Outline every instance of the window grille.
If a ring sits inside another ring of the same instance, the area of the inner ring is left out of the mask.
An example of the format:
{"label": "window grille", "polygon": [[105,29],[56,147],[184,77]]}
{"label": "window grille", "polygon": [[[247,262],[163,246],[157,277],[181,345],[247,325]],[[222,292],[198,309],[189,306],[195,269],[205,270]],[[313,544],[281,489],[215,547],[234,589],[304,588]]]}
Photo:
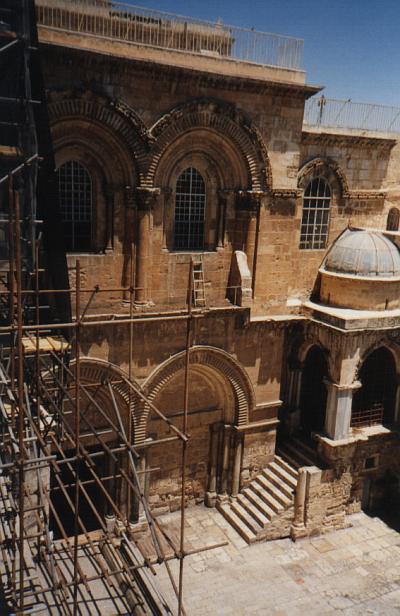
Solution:
{"label": "window grille", "polygon": [[64,237],[67,251],[83,251],[91,249],[92,217],[92,181],[88,172],[84,166],[76,161],[72,160],[62,164],[58,170],[59,194],[62,220],[64,231]]}
{"label": "window grille", "polygon": [[205,183],[200,173],[194,168],[190,167],[183,171],[179,177],[176,184],[175,218],[174,227],[174,248],[180,250],[202,250],[204,247],[204,235],[206,194]]}
{"label": "window grille", "polygon": [[400,215],[400,211],[396,208],[391,208],[388,214],[387,219],[387,224],[386,229],[389,231],[398,231],[399,229]]}
{"label": "window grille", "polygon": [[317,177],[309,183],[304,193],[300,240],[300,249],[322,249],[326,247],[328,235],[331,197],[331,191],[328,183],[322,177]]}

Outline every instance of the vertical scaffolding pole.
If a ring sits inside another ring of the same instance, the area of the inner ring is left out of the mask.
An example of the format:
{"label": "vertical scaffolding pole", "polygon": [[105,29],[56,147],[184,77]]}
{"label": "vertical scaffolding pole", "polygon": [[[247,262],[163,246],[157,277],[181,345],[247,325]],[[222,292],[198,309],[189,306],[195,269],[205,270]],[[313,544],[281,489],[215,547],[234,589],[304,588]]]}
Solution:
{"label": "vertical scaffolding pole", "polygon": [[80,489],[79,472],[81,452],[80,445],[80,261],[76,260],[76,277],[75,288],[76,292],[75,311],[75,383],[75,390],[76,394],[75,405],[75,425],[74,429],[75,433],[76,447],[75,453],[76,457],[75,466],[75,470],[76,482],[75,486],[74,539],[73,562],[74,567],[73,576],[74,585],[73,592],[73,615],[76,616],[78,612],[78,607],[77,603],[78,597],[78,587],[79,583],[78,578],[79,574],[78,561],[78,545],[79,523],[79,503]]}
{"label": "vertical scaffolding pole", "polygon": [[[188,314],[186,336],[186,345],[185,368],[184,387],[183,432],[187,437],[188,412],[189,398],[189,375],[192,328],[191,329],[192,319],[192,306],[193,284],[193,259],[190,260],[187,302],[188,310]],[[178,616],[183,615],[183,584],[184,562],[185,518],[185,496],[186,480],[187,440],[183,440],[182,445],[182,475],[181,498],[180,542],[179,580],[178,601]]]}
{"label": "vertical scaffolding pole", "polygon": [[18,439],[19,457],[18,462],[19,492],[18,496],[19,516],[19,536],[18,540],[19,548],[19,609],[22,613],[24,609],[24,512],[25,490],[24,447],[24,387],[23,342],[22,338],[23,334],[22,293],[22,267],[21,244],[21,231],[20,194],[18,190],[15,193],[15,217],[16,221],[15,230],[16,275],[17,307],[17,342],[18,364],[17,372],[18,376]]}

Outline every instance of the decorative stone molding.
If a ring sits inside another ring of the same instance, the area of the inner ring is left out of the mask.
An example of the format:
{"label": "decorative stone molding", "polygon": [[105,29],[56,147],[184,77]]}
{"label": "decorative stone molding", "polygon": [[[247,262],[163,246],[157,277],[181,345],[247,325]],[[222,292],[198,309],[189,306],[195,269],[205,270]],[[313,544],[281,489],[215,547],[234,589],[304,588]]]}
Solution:
{"label": "decorative stone molding", "polygon": [[222,134],[232,142],[240,153],[247,167],[253,190],[272,189],[272,173],[267,151],[262,138],[257,128],[250,124],[245,115],[233,104],[207,98],[193,100],[178,106],[160,118],[150,130],[150,135],[155,141],[152,148],[152,158],[148,171],[147,183],[152,183],[161,157],[173,139],[187,131],[196,128],[209,128]]}
{"label": "decorative stone molding", "polygon": [[338,164],[330,158],[325,158],[317,157],[304,164],[300,170],[298,176],[298,187],[303,189],[305,183],[309,177],[314,174],[319,173],[324,169],[327,169],[335,175],[340,186],[342,197],[349,193],[349,188],[346,176]]}
{"label": "decorative stone molding", "polygon": [[[235,403],[235,423],[240,426],[248,423],[252,409],[255,407],[255,398],[252,384],[248,376],[238,362],[228,353],[215,347],[207,346],[193,346],[190,353],[190,365],[198,365],[207,367],[218,374],[222,378],[233,395]],[[143,385],[143,390],[150,401],[154,400],[158,394],[171,380],[177,373],[185,368],[186,351],[184,351],[173,356],[162,364],[148,377]],[[141,420],[136,432],[137,439],[144,438],[150,409],[146,404]]]}
{"label": "decorative stone molding", "polygon": [[54,124],[74,118],[81,118],[99,125],[109,130],[124,143],[137,166],[138,181],[142,182],[144,175],[145,164],[151,138],[144,124],[136,113],[126,104],[121,101],[114,101],[90,92],[78,93],[66,92],[51,96],[48,107],[50,123]]}
{"label": "decorative stone molding", "polygon": [[302,195],[302,191],[299,189],[291,189],[284,188],[280,189],[276,189],[272,190],[272,198],[289,199],[296,199]]}
{"label": "decorative stone molding", "polygon": [[348,192],[343,194],[343,197],[349,200],[354,201],[358,201],[383,200],[386,198],[386,194],[384,191],[364,190],[349,190]]}
{"label": "decorative stone molding", "polygon": [[[96,359],[89,357],[83,357],[80,361],[80,373],[82,385],[86,383],[104,383],[104,395],[101,399],[103,406],[105,400],[110,398],[109,394],[106,383],[111,382],[112,387],[118,398],[124,402],[126,406],[125,411],[127,415],[129,413],[132,423],[132,432],[134,435],[135,426],[137,419],[137,412],[140,407],[141,399],[129,384],[129,380],[125,373],[116,365],[101,359]],[[104,410],[110,417],[114,417],[114,410],[111,398],[109,404]],[[76,364],[74,359],[70,364],[70,369]],[[134,383],[136,388],[140,387],[138,384]],[[128,432],[128,426],[125,426],[126,431]]]}
{"label": "decorative stone molding", "polygon": [[235,205],[238,210],[242,210],[252,212],[257,212],[260,205],[261,199],[269,195],[269,193],[264,191],[244,190],[238,190],[235,194]]}

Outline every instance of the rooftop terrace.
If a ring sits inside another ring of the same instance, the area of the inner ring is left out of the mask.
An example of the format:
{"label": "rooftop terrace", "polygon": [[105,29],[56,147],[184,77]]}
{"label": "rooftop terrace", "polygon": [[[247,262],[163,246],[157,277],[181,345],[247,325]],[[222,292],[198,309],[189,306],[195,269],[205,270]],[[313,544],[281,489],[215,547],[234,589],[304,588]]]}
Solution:
{"label": "rooftop terrace", "polygon": [[241,63],[261,67],[274,67],[291,71],[301,71],[303,56],[303,41],[299,39],[227,25],[219,21],[214,23],[108,0],[36,0],[37,18],[40,34],[47,30],[47,36],[50,31],[84,35],[90,37],[111,41],[115,44],[123,44],[177,52],[182,56],[189,54],[204,58],[224,60],[236,64]]}

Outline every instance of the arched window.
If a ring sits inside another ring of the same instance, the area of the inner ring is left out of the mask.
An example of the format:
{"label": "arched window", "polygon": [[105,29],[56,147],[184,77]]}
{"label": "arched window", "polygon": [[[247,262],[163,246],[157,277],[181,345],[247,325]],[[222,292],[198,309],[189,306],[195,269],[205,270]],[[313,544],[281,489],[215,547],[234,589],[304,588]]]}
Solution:
{"label": "arched window", "polygon": [[82,164],[74,160],[70,160],[59,167],[58,172],[60,206],[64,232],[64,237],[67,251],[86,251],[91,249],[92,229],[92,181],[88,171]]}
{"label": "arched window", "polygon": [[388,214],[387,218],[387,222],[386,229],[389,231],[398,231],[399,229],[400,215],[400,211],[396,208],[391,208]]}
{"label": "arched window", "polygon": [[182,172],[177,181],[176,186],[175,212],[174,229],[174,248],[178,250],[202,250],[204,246],[205,211],[206,199],[206,189],[204,181],[200,173],[194,167],[189,167]]}
{"label": "arched window", "polygon": [[359,379],[362,385],[355,393],[353,398],[352,415],[351,424],[353,427],[385,423],[389,424],[393,422],[395,414],[395,405],[397,385],[396,365],[392,354],[386,347],[380,347],[371,353],[365,360],[361,368],[359,375]]}
{"label": "arched window", "polygon": [[331,190],[329,184],[321,177],[316,177],[307,186],[304,193],[300,240],[300,249],[324,249],[327,243],[329,224],[331,197]]}

